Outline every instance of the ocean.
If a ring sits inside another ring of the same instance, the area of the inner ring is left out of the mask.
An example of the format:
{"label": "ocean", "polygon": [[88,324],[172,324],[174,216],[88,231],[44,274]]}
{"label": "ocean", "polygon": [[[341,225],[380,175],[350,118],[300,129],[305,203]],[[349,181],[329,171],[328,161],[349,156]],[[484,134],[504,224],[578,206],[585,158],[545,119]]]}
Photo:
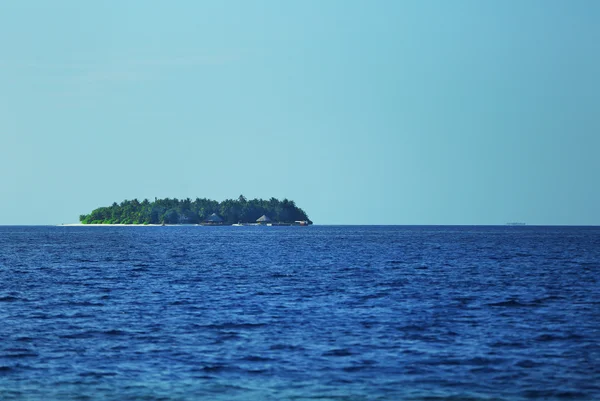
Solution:
{"label": "ocean", "polygon": [[600,227],[335,226],[281,227],[32,227],[0,226],[0,400],[438,400],[600,400]]}

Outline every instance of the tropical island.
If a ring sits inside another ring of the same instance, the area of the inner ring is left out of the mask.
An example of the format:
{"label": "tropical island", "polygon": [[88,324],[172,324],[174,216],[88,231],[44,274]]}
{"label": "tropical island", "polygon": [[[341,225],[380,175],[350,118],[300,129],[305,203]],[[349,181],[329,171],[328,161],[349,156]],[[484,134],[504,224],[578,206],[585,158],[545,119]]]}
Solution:
{"label": "tropical island", "polygon": [[80,215],[79,219],[82,224],[130,224],[134,225],[161,224],[243,225],[248,224],[279,225],[308,225],[312,224],[306,213],[300,208],[296,206],[294,200],[270,198],[269,200],[257,199],[248,200],[241,194],[237,199],[229,199],[219,202],[204,198],[196,198],[193,202],[190,198],[179,200],[175,198],[156,199],[151,203],[147,198],[140,202],[136,199],[130,200],[125,200],[119,204],[115,202],[110,206],[97,208],[89,214]]}

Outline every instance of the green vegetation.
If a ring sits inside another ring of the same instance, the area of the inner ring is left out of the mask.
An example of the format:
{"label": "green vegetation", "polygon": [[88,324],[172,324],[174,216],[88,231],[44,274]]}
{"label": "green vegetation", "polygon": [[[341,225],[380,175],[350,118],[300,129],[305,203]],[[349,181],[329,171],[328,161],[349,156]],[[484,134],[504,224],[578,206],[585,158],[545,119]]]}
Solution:
{"label": "green vegetation", "polygon": [[245,223],[253,223],[264,214],[276,223],[291,223],[295,221],[307,221],[312,224],[305,212],[296,206],[294,201],[285,199],[281,201],[275,198],[267,200],[259,199],[247,200],[242,194],[237,200],[229,199],[219,202],[203,198],[197,198],[193,201],[188,198],[183,200],[164,198],[151,202],[146,199],[141,202],[136,199],[130,201],[126,200],[119,204],[115,203],[108,207],[101,207],[94,210],[89,214],[79,216],[81,223],[86,224],[198,224],[203,222],[214,212],[222,218],[224,224]]}

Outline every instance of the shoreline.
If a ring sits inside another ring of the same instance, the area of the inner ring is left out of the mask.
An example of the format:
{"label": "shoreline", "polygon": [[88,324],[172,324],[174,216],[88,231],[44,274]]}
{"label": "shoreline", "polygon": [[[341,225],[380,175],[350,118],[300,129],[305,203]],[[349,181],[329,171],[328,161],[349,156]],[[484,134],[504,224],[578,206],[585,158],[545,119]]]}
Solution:
{"label": "shoreline", "polygon": [[[67,223],[69,224],[58,224],[53,226],[60,227],[170,227],[224,227],[247,226],[268,226],[270,225],[258,224],[254,223],[240,224],[163,224],[97,224]],[[273,224],[273,226],[296,226],[303,227],[302,225],[284,224]]]}
{"label": "shoreline", "polygon": [[[56,227],[113,227],[117,226],[124,227],[159,227],[164,225],[160,224],[93,224],[71,223],[66,224],[57,224]],[[197,225],[191,224],[165,224],[164,226],[195,226]]]}
{"label": "shoreline", "polygon": [[90,226],[95,227],[136,227],[140,226],[151,227],[161,227],[165,226],[182,227],[198,227],[202,226],[213,227],[258,226],[294,226],[303,227],[310,226],[306,224],[278,223],[263,224],[255,223],[220,224],[94,224],[72,223],[63,224],[54,225],[60,227],[86,227]]}

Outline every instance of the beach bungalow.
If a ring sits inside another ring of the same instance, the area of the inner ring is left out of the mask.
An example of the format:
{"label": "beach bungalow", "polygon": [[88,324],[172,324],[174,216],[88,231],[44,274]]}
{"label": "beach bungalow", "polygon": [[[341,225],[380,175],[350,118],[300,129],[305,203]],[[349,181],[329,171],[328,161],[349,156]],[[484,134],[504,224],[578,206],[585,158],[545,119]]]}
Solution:
{"label": "beach bungalow", "polygon": [[271,223],[271,219],[267,216],[266,215],[262,215],[261,217],[256,220],[257,223],[261,225],[266,225],[270,223]]}
{"label": "beach bungalow", "polygon": [[215,213],[213,213],[204,220],[202,224],[205,225],[222,225],[224,224],[223,220],[220,216]]}

